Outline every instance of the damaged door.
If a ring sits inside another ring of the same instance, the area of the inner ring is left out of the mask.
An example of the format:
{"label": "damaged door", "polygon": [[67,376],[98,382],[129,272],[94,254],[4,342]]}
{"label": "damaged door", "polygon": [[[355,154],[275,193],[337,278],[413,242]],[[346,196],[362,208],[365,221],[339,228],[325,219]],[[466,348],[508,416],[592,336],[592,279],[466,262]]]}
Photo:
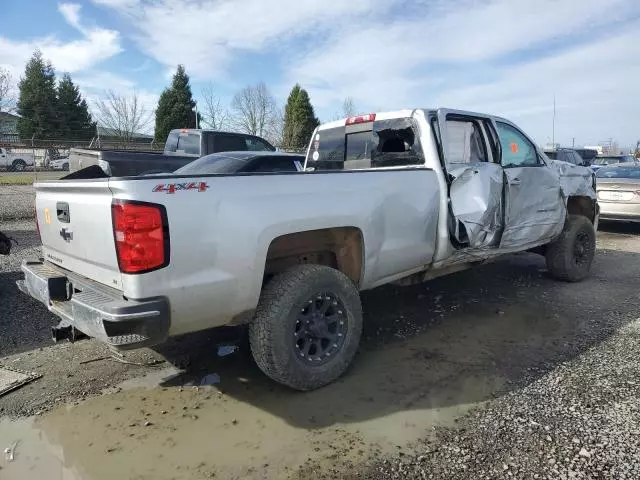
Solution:
{"label": "damaged door", "polygon": [[561,191],[559,178],[555,171],[547,167],[533,143],[515,126],[505,122],[497,121],[496,126],[501,146],[501,161],[506,181],[505,190],[505,226],[500,245],[503,248],[522,247],[541,244],[555,237],[562,228],[566,211]]}
{"label": "damaged door", "polygon": [[441,109],[438,113],[438,121],[442,138],[441,142],[445,161],[445,167],[449,182],[450,233],[460,247],[480,248],[495,247],[499,245],[504,224],[503,219],[503,177],[502,168],[496,160],[499,159],[497,137],[488,118],[468,116]]}

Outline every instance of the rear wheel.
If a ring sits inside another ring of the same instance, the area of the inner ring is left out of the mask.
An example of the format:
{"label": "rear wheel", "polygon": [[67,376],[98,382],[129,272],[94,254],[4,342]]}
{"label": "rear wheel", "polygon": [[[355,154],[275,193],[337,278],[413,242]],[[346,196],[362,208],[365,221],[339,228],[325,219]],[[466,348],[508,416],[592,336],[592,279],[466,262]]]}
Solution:
{"label": "rear wheel", "polygon": [[257,364],[266,375],[278,382],[298,390],[312,390],[333,382],[346,371],[357,351],[362,330],[362,312],[358,290],[350,279],[338,270],[320,265],[299,265],[275,276],[268,282],[262,293],[255,316],[249,331],[251,351]]}
{"label": "rear wheel", "polygon": [[578,215],[569,215],[565,228],[561,236],[554,242],[548,245],[546,252],[546,261],[548,270],[553,277],[565,281],[575,282],[580,281],[588,276],[595,253],[596,236],[594,226],[588,218]]}
{"label": "rear wheel", "polygon": [[68,163],[64,163],[62,166],[62,170],[65,171],[69,171],[69,165]]}
{"label": "rear wheel", "polygon": [[12,169],[15,171],[20,172],[24,171],[26,167],[26,163],[22,160],[15,160],[12,165]]}

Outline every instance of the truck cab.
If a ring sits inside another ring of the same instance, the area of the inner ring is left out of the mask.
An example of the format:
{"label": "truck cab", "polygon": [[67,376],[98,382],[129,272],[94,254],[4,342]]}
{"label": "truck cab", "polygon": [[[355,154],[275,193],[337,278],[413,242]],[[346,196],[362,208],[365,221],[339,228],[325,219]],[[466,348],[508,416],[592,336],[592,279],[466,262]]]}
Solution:
{"label": "truck cab", "polygon": [[264,139],[250,134],[199,129],[175,129],[170,131],[165,144],[164,151],[164,155],[173,155],[198,157],[213,153],[232,151],[274,151],[277,149]]}

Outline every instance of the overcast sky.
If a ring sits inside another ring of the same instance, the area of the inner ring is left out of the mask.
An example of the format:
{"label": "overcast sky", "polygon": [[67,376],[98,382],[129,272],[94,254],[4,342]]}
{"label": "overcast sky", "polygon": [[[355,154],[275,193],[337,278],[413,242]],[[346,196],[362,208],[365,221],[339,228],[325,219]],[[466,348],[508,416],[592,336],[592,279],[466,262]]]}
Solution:
{"label": "overcast sky", "polygon": [[612,137],[625,146],[634,146],[640,135],[640,1],[636,0],[141,0],[97,0],[75,3],[58,3],[48,0],[2,0],[3,27],[0,32],[0,65],[11,70],[17,80],[22,73],[26,61],[37,46],[54,65],[58,74],[68,71],[91,100],[108,88],[123,92],[137,89],[152,108],[178,62],[183,64],[191,76],[196,100],[204,86],[212,84],[227,103],[235,91],[250,83],[265,81],[279,102],[283,102],[295,81],[308,90],[321,120],[327,120],[339,111],[343,98],[350,96],[360,112],[407,108],[444,106],[492,113],[511,118],[542,144],[551,140],[554,94],[557,106],[555,140],[570,145],[596,144]]}

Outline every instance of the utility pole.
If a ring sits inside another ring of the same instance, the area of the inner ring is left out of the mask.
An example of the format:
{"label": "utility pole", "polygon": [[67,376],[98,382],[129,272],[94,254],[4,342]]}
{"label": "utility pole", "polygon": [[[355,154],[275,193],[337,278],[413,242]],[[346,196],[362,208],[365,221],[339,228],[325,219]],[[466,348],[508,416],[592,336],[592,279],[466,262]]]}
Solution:
{"label": "utility pole", "polygon": [[572,148],[575,148],[575,137],[572,137]]}
{"label": "utility pole", "polygon": [[556,100],[555,95],[554,93],[553,102],[553,111],[552,130],[552,145],[554,149],[556,148],[555,139],[555,128],[556,108]]}

